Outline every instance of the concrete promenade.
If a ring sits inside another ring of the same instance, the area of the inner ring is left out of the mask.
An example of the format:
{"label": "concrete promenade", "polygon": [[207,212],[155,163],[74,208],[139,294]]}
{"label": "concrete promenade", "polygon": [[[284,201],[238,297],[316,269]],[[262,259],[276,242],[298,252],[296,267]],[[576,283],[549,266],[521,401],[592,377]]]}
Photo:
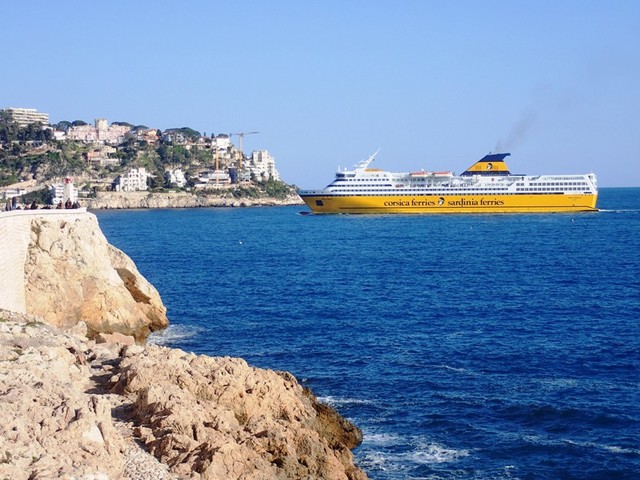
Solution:
{"label": "concrete promenade", "polygon": [[31,235],[31,221],[35,218],[49,217],[53,219],[61,219],[66,216],[70,219],[75,216],[86,214],[86,207],[77,209],[54,209],[22,210],[4,211],[0,212],[0,308],[22,313],[26,313],[25,288],[25,266]]}

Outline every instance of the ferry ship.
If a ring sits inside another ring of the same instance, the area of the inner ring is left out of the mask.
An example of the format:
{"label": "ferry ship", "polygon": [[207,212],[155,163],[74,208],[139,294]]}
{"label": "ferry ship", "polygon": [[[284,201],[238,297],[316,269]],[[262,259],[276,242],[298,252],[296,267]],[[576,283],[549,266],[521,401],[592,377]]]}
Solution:
{"label": "ferry ship", "polygon": [[459,175],[449,171],[422,171],[407,173],[394,173],[375,168],[368,168],[378,152],[355,165],[353,170],[337,170],[334,181],[322,190],[302,190],[297,192],[314,214],[342,213],[419,214],[442,213],[529,213],[597,211],[597,179],[594,173],[576,175],[532,175],[512,174],[504,160],[511,153],[490,153]]}

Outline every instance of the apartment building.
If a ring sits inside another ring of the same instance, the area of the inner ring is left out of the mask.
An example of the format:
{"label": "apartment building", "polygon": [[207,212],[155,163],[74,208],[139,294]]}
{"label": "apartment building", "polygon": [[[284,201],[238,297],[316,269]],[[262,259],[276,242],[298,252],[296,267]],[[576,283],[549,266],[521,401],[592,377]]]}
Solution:
{"label": "apartment building", "polygon": [[36,123],[40,123],[43,125],[49,125],[49,114],[40,112],[35,109],[27,108],[19,108],[12,107],[4,109],[4,112],[8,113],[13,121],[22,127],[28,126],[29,124]]}
{"label": "apartment building", "polygon": [[199,172],[198,179],[198,183],[196,184],[196,188],[208,188],[218,186],[228,186],[231,182],[231,178],[228,172],[224,170],[207,170]]}
{"label": "apartment building", "polygon": [[174,185],[180,188],[184,187],[187,183],[186,178],[183,171],[179,169],[167,170],[165,171],[164,176],[165,180],[171,185]]}
{"label": "apartment building", "polygon": [[114,182],[115,190],[124,192],[131,191],[145,191],[148,189],[147,182],[148,174],[143,166],[139,168],[132,168],[127,172],[117,177]]}
{"label": "apartment building", "polygon": [[279,180],[280,178],[275,166],[275,159],[271,156],[267,150],[261,150],[257,151],[253,151],[248,167],[252,175],[259,179],[268,180],[266,179]]}

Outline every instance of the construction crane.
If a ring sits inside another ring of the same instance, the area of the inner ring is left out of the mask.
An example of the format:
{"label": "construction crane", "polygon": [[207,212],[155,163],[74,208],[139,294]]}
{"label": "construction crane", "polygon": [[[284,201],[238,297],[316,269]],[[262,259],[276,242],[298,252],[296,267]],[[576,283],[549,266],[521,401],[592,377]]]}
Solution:
{"label": "construction crane", "polygon": [[243,150],[243,140],[245,135],[256,134],[260,133],[256,131],[252,131],[254,132],[245,132],[231,133],[230,136],[235,135],[239,137],[239,154],[240,152],[239,166],[238,171],[242,170]]}
{"label": "construction crane", "polygon": [[213,136],[215,139],[215,169],[214,173],[216,181],[216,186],[218,185],[219,171],[219,150],[217,136]]}

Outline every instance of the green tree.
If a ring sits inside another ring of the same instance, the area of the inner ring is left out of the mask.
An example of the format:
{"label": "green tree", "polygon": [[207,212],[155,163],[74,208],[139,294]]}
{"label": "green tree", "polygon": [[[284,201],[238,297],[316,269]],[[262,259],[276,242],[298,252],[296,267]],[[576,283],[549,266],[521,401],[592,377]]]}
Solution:
{"label": "green tree", "polygon": [[61,121],[56,124],[52,125],[55,130],[67,132],[68,130],[72,125],[72,123],[68,121]]}

